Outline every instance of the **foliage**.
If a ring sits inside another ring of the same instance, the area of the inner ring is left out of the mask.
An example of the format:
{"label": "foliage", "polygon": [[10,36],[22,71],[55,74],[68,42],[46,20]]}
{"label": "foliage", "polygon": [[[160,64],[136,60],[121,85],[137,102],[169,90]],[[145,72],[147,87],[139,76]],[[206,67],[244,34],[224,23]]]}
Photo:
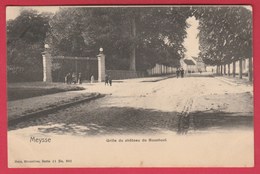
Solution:
{"label": "foliage", "polygon": [[205,63],[210,64],[217,65],[215,64],[231,63],[232,61],[250,57],[252,57],[252,12],[246,8],[239,6],[241,7],[200,7],[195,9],[194,12],[195,16],[199,19],[199,29],[200,51],[201,49],[200,55],[203,59]]}
{"label": "foliage", "polygon": [[19,16],[16,19],[7,21],[7,65],[8,81],[29,81],[42,80],[42,58],[41,53],[43,50],[44,41],[46,36],[46,32],[48,31],[49,27],[48,22],[51,15],[46,13],[40,14],[36,11],[32,10],[23,10]]}
{"label": "foliage", "polygon": [[187,12],[181,8],[171,8],[165,7],[157,8],[134,8],[130,7],[124,8],[111,8],[61,8],[59,12],[54,16],[50,22],[51,29],[46,40],[51,46],[52,50],[52,54],[56,55],[73,56],[95,56],[98,52],[99,48],[103,46],[106,57],[106,64],[108,69],[128,69],[131,64],[130,56],[136,57],[137,70],[144,70],[153,66],[157,63],[161,63],[167,65],[178,65],[179,60],[184,54],[185,50],[182,43],[186,35],[186,16]]}
{"label": "foliage", "polygon": [[7,54],[8,76],[8,81],[16,81],[23,80],[28,81],[42,80],[42,54],[44,43],[49,43],[52,55],[67,56],[74,56],[95,57],[98,53],[99,48],[102,47],[106,56],[106,68],[111,70],[116,69],[130,69],[145,70],[152,67],[157,63],[169,66],[179,66],[179,60],[184,57],[185,50],[183,42],[187,34],[186,29],[188,25],[185,20],[190,16],[195,16],[199,21],[199,25],[200,57],[202,57],[205,63],[214,65],[226,63],[243,58],[247,58],[252,56],[252,11],[240,6],[232,7],[216,7],[109,7],[103,8],[89,7],[85,8],[73,7],[62,7],[55,15],[44,13],[39,13],[33,10],[23,10],[19,16],[15,19],[7,22]]}

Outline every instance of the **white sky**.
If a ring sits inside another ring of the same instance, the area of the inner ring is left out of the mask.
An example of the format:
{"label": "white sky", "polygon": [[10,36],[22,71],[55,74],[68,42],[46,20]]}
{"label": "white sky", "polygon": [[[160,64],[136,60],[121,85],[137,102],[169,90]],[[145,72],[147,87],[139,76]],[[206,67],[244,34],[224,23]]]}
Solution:
{"label": "white sky", "polygon": [[187,30],[187,37],[184,41],[184,46],[187,50],[185,57],[190,58],[192,56],[197,57],[199,52],[199,38],[197,38],[197,37],[199,30],[197,29],[199,25],[199,21],[196,20],[195,17],[191,17],[187,19],[187,23],[191,25],[190,26]]}
{"label": "white sky", "polygon": [[[198,21],[194,18],[196,17],[191,17],[187,19],[187,22],[191,25],[187,30],[187,37],[184,42],[184,45],[187,50],[186,55],[187,58],[189,58],[192,56],[193,56],[197,57],[199,52],[199,42],[197,37],[198,31],[197,27],[199,26]],[[14,19],[19,15],[21,10],[25,8],[32,9],[34,9],[40,12],[52,12],[54,13],[59,10],[59,6],[37,6],[17,7],[19,6],[13,7],[7,7],[6,12],[6,20],[13,19]]]}
{"label": "white sky", "polygon": [[58,12],[59,6],[31,6],[32,7],[27,6],[23,6],[21,7],[17,6],[15,7],[11,6],[6,8],[6,20],[13,19],[14,19],[19,15],[21,10],[26,9],[33,9],[39,11],[40,13],[43,12],[51,12],[55,13],[57,10]]}

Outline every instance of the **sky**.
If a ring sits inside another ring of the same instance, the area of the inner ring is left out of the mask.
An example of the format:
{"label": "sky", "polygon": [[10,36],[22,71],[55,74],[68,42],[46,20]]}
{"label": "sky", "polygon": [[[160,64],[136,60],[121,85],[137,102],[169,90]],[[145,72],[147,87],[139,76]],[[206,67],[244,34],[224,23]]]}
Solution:
{"label": "sky", "polygon": [[199,24],[199,21],[194,18],[196,17],[189,17],[186,22],[191,25],[190,26],[186,31],[187,31],[187,38],[185,39],[183,44],[184,46],[187,50],[185,57],[188,58],[192,57],[190,56],[196,57],[198,56],[199,50],[199,38],[197,36],[199,32],[198,28]]}
{"label": "sky", "polygon": [[14,19],[19,15],[21,10],[26,9],[33,9],[39,11],[40,13],[43,12],[49,12],[56,13],[54,12],[58,11],[59,7],[57,6],[40,6],[42,7],[38,6],[37,7],[35,6],[29,6],[31,7],[27,6],[19,7],[18,6],[14,7],[15,6],[9,6],[11,7],[7,7],[6,12],[6,20],[13,19]]}
{"label": "sky", "polygon": [[[197,28],[199,24],[195,17],[191,17],[187,19],[187,23],[191,24],[190,25],[190,26],[187,30],[187,38],[185,39],[183,44],[187,50],[185,57],[188,58],[189,58],[192,56],[197,57],[199,52],[199,42],[197,36],[198,32],[199,32]],[[57,6],[43,6],[39,7],[33,6],[21,7],[17,7],[11,6],[13,7],[7,7],[6,14],[6,20],[13,19],[14,19],[19,15],[21,10],[25,8],[29,9],[33,9],[38,11],[41,12],[50,12],[55,13],[60,8]]]}

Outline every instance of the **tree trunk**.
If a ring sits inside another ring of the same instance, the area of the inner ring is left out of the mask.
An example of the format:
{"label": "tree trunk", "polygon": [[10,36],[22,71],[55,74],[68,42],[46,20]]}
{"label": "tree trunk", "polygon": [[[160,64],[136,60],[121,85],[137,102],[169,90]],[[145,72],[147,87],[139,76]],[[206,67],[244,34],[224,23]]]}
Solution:
{"label": "tree trunk", "polygon": [[224,66],[224,75],[226,75],[226,64],[222,65]]}
{"label": "tree trunk", "polygon": [[228,76],[230,76],[230,63],[228,63]]}
{"label": "tree trunk", "polygon": [[223,75],[223,65],[220,65],[221,70],[220,71],[220,75]]}
{"label": "tree trunk", "polygon": [[[130,59],[130,70],[136,71],[136,46],[134,42],[133,45],[131,52]],[[135,18],[134,16],[131,20],[131,31],[132,37],[135,41],[136,35],[136,23]]]}
{"label": "tree trunk", "polygon": [[135,61],[135,49],[134,47],[131,51],[130,60],[130,70],[136,71],[134,70],[136,70]]}
{"label": "tree trunk", "polygon": [[76,76],[78,73],[78,64],[76,59],[75,61],[75,66]]}
{"label": "tree trunk", "polygon": [[236,61],[233,61],[233,77],[236,77]]}
{"label": "tree trunk", "polygon": [[252,61],[252,57],[249,57],[249,63],[248,67],[249,65],[248,70],[248,77],[250,82],[254,81],[253,80],[253,68]]}
{"label": "tree trunk", "polygon": [[243,71],[242,64],[242,59],[239,59],[239,78],[242,79],[242,69]]}

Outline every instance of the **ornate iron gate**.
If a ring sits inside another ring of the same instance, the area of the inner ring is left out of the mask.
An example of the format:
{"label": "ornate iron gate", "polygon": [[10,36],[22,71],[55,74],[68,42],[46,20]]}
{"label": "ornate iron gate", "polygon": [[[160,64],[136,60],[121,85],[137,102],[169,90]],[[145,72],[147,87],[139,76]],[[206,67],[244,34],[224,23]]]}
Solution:
{"label": "ornate iron gate", "polygon": [[93,75],[95,80],[98,80],[98,60],[97,58],[83,57],[70,57],[58,56],[54,56],[56,57],[52,57],[52,78],[54,82],[64,82],[64,80],[65,76],[69,73],[74,73],[78,76],[79,73],[81,73],[82,80],[89,81],[90,81],[91,76]]}

